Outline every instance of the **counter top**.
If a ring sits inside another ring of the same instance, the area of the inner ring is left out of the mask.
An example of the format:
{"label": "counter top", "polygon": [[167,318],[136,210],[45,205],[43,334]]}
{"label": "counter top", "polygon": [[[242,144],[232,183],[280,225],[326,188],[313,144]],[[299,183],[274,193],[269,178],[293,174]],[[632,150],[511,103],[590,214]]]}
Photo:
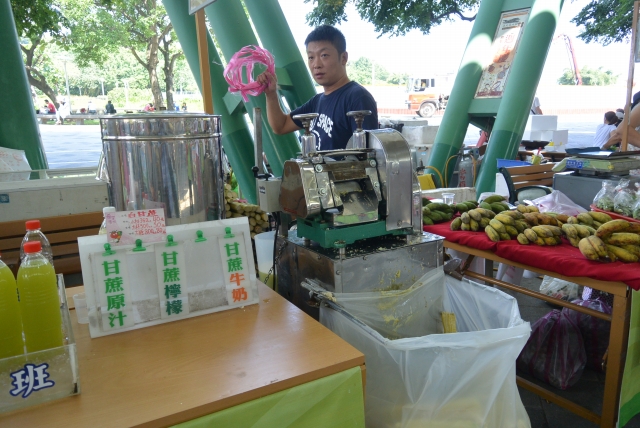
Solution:
{"label": "counter top", "polygon": [[79,361],[81,394],[41,405],[20,410],[0,416],[0,426],[40,427],[139,426],[146,427],[171,425],[196,418],[364,364],[364,355],[266,286],[259,284],[259,304],[94,339],[90,339],[88,326],[76,323],[75,311],[71,311]]}

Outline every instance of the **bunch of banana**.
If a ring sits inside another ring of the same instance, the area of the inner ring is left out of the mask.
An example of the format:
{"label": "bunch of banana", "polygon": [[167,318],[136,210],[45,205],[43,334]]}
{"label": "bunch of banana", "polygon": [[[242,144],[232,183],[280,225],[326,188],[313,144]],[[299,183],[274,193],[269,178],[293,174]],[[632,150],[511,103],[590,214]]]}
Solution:
{"label": "bunch of banana", "polygon": [[489,221],[489,225],[485,227],[484,231],[492,242],[497,242],[501,240],[508,240],[513,239],[524,233],[529,226],[524,220],[523,214],[517,211],[504,211],[497,214]]}
{"label": "bunch of banana", "polygon": [[243,202],[238,199],[238,194],[231,190],[231,186],[229,184],[225,184],[224,194],[225,200],[225,218],[248,217],[252,240],[256,234],[264,232],[269,227],[268,214],[261,210],[259,206]]}
{"label": "bunch of banana", "polygon": [[460,203],[455,204],[451,204],[450,206],[454,213],[462,213],[474,209],[478,206],[478,202],[470,200],[469,201],[465,201]]}
{"label": "bunch of banana", "polygon": [[525,219],[530,226],[547,225],[556,226],[560,227],[565,223],[568,216],[560,214],[555,214],[535,212],[529,212],[523,214]]}
{"label": "bunch of banana", "polygon": [[522,233],[517,236],[518,243],[526,245],[530,243],[534,243],[541,246],[547,245],[548,246],[559,245],[562,241],[562,230],[560,227],[551,225],[535,225],[530,228],[525,229]]}
{"label": "bunch of banana", "polygon": [[522,204],[520,204],[516,207],[517,211],[518,211],[522,213],[535,213],[539,212],[539,210],[536,206],[532,205],[530,206]]}
{"label": "bunch of banana", "polygon": [[[630,222],[621,219],[608,221],[599,226],[594,236],[590,237],[591,248],[581,240],[579,248],[582,253],[587,259],[596,260],[607,258],[612,261],[619,260],[623,262],[637,262],[640,258],[640,223]],[[592,241],[596,241],[595,245]]]}
{"label": "bunch of banana", "polygon": [[454,231],[458,230],[469,231],[477,231],[486,230],[490,222],[497,215],[492,211],[478,207],[462,213],[460,217],[454,219],[449,228]]}
{"label": "bunch of banana", "polygon": [[[450,220],[453,216],[454,212],[450,205],[442,203],[435,203],[430,201],[425,204],[422,208],[422,212],[423,220],[424,224],[428,225],[432,225],[436,223],[444,222]],[[427,201],[426,199],[423,199],[423,204]]]}
{"label": "bunch of banana", "polygon": [[491,195],[480,202],[479,207],[492,211],[497,214],[501,212],[506,211],[510,209],[509,205],[505,201],[505,197],[498,195]]}
{"label": "bunch of banana", "polygon": [[581,213],[574,217],[572,216],[568,217],[566,222],[572,224],[579,224],[590,227],[596,229],[602,225],[613,220],[611,217],[605,213],[589,211],[585,213]]}

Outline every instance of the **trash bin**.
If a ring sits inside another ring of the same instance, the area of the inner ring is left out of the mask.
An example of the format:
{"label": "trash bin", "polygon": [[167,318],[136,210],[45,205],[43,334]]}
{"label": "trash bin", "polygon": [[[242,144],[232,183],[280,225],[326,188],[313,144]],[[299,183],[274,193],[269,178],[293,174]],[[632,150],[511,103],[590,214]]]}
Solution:
{"label": "trash bin", "polygon": [[[515,361],[531,333],[530,324],[521,319],[516,299],[496,289],[466,280],[459,280],[444,274],[442,267],[429,272],[408,290],[360,293],[334,294],[335,301],[324,300],[320,310],[320,322],[365,354],[367,368],[365,414],[367,427],[472,427],[511,428],[530,427],[530,422],[516,387]],[[456,313],[457,333],[442,334],[442,311]]]}

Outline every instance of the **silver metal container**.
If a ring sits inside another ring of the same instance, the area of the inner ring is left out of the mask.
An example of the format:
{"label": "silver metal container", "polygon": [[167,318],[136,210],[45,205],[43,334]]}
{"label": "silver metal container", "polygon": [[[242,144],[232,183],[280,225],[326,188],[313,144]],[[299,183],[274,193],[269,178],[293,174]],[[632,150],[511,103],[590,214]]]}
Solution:
{"label": "silver metal container", "polygon": [[347,247],[343,256],[338,248],[323,248],[316,244],[297,237],[293,230],[287,238],[278,237],[276,248],[277,253],[277,273],[278,293],[318,320],[319,310],[309,305],[309,291],[300,285],[304,280],[313,280],[328,291],[340,293],[366,292],[407,289],[427,272],[443,264],[443,236],[424,233],[409,245],[405,237],[387,237],[367,239]]}
{"label": "silver metal container", "polygon": [[220,219],[224,211],[223,186],[223,175],[221,159],[221,145],[220,116],[201,114],[184,114],[172,112],[160,112],[144,114],[119,114],[100,118],[103,147],[103,161],[98,176],[108,183],[110,204],[120,211],[159,208],[164,208],[167,226]]}

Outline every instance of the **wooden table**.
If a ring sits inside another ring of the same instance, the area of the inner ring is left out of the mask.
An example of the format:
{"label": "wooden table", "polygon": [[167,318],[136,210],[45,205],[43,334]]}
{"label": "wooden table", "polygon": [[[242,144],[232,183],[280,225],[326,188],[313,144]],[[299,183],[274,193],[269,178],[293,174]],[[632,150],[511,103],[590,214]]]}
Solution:
{"label": "wooden table", "polygon": [[[612,311],[611,316],[591,311],[593,315],[611,322],[610,338],[605,376],[604,393],[601,416],[594,412],[564,398],[545,388],[521,378],[517,377],[517,384],[539,395],[547,400],[555,403],[604,428],[612,428],[616,426],[620,396],[620,390],[627,348],[631,303],[631,298],[628,286],[621,282],[610,282],[597,280],[586,277],[569,277],[545,270],[532,267],[497,256],[492,252],[480,250],[444,240],[444,247],[474,256],[481,257],[488,261],[484,272],[493,272],[492,262],[499,262],[579,284],[609,293],[614,295]],[[529,290],[525,288],[501,281],[473,272],[467,271],[466,276],[480,280],[562,306],[588,313],[585,308]]]}
{"label": "wooden table", "polygon": [[90,339],[88,326],[78,324],[73,310],[72,318],[79,362],[81,394],[38,406],[0,415],[0,427],[76,427],[103,426],[123,427],[136,426],[167,426],[190,420],[356,367],[361,367],[364,381],[364,355],[264,285],[259,284],[260,304],[202,316],[95,339]]}

